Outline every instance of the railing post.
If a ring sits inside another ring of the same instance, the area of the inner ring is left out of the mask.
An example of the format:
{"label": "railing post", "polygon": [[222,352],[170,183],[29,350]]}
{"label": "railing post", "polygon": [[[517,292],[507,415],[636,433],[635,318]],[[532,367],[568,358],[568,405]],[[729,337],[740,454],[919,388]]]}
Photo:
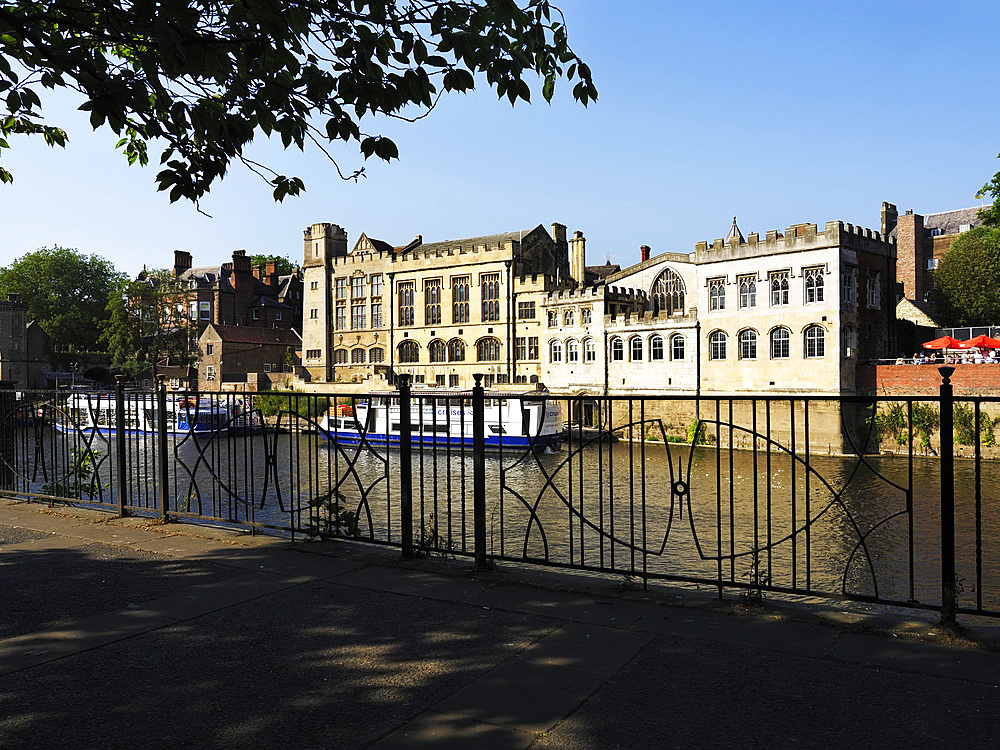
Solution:
{"label": "railing post", "polygon": [[400,443],[400,513],[402,556],[408,559],[414,557],[413,544],[412,463],[411,389],[409,375],[399,375],[398,382],[400,419],[399,425]]}
{"label": "railing post", "polygon": [[484,375],[476,372],[473,376],[475,382],[472,391],[473,425],[473,507],[475,567],[480,570],[488,568],[486,542],[485,459],[485,395],[482,383]]}
{"label": "railing post", "polygon": [[126,419],[123,376],[118,375],[116,379],[115,390],[115,428],[117,507],[118,517],[124,517],[128,514],[126,509],[128,488],[126,445]]}
{"label": "railing post", "polygon": [[[16,394],[13,388],[13,384],[8,382],[0,382],[0,490],[15,490],[15,477],[16,443],[14,433],[14,428],[16,420]],[[25,414],[25,419],[29,416]]]}
{"label": "railing post", "polygon": [[158,453],[158,485],[160,505],[160,520],[163,524],[169,521],[168,512],[169,507],[168,498],[168,484],[169,480],[168,465],[168,445],[166,399],[166,377],[161,375],[157,378],[156,394],[157,416],[156,437]]}
{"label": "railing post", "polygon": [[953,414],[953,388],[950,378],[954,372],[954,368],[945,366],[937,368],[942,377],[940,388],[940,477],[941,499],[940,507],[942,603],[941,622],[947,624],[954,624],[957,612],[955,551],[954,435]]}

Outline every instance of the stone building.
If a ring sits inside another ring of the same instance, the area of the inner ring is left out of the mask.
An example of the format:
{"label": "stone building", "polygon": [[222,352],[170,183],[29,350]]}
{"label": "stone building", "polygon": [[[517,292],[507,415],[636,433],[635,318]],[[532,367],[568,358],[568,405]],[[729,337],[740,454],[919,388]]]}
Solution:
{"label": "stone building", "polygon": [[26,333],[26,324],[27,304],[20,302],[20,295],[10,294],[6,300],[0,301],[0,381],[12,383],[21,388],[29,387],[29,375]]}
{"label": "stone building", "polygon": [[336,224],[313,224],[304,231],[303,296],[303,365],[313,383],[384,381],[393,382],[398,374],[409,374],[416,383],[467,388],[473,384],[472,373],[484,372],[487,385],[536,382],[541,368],[539,309],[541,297],[551,290],[573,287],[575,278],[585,278],[583,233],[567,239],[565,226],[553,223],[551,234],[540,225],[532,229],[427,244],[420,235],[406,246],[394,246],[363,233],[349,252],[347,233]]}
{"label": "stone building", "polygon": [[818,232],[816,224],[800,224],[744,239],[736,226],[727,239],[699,243],[693,254],[665,253],[652,258],[644,245],[639,263],[607,277],[599,286],[549,296],[544,306],[548,328],[542,379],[551,390],[570,393],[653,394],[805,393],[828,396],[854,392],[856,362],[888,356],[893,349],[895,245],[877,232],[834,221]]}

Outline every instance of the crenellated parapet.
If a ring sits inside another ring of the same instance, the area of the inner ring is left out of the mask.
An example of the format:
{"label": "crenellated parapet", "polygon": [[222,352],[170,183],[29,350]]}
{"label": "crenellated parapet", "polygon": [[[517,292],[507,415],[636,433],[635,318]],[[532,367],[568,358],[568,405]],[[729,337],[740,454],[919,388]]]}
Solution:
{"label": "crenellated parapet", "polygon": [[798,252],[840,246],[895,258],[895,237],[884,237],[879,231],[855,226],[841,221],[827,221],[824,230],[819,231],[817,225],[808,223],[792,225],[783,232],[776,230],[767,231],[762,241],[758,233],[751,233],[743,243],[736,237],[732,237],[727,241],[720,238],[710,243],[704,241],[696,244],[692,261],[697,264]]}

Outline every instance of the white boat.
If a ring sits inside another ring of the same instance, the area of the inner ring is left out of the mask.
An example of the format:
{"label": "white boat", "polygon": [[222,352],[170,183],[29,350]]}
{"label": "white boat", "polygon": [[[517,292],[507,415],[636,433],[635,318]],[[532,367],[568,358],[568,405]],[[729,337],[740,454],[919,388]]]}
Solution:
{"label": "white boat", "polygon": [[[536,391],[527,393],[486,392],[484,411],[484,438],[486,449],[558,449],[563,441],[558,404]],[[471,391],[420,390],[411,392],[411,440],[414,445],[473,447],[473,411]],[[342,406],[331,408],[321,421],[319,432],[323,439],[342,444],[355,445],[363,442],[373,446],[398,446],[400,441],[400,409],[398,391],[374,392],[351,408]]]}
{"label": "white boat", "polygon": [[[171,434],[243,433],[259,431],[262,426],[259,414],[249,409],[244,399],[214,399],[202,396],[171,396],[166,401],[166,433]],[[105,435],[115,434],[118,425],[115,394],[80,394],[69,395],[54,424],[59,432],[99,433]],[[129,394],[125,396],[125,431],[130,434],[156,433],[158,417],[156,394]]]}

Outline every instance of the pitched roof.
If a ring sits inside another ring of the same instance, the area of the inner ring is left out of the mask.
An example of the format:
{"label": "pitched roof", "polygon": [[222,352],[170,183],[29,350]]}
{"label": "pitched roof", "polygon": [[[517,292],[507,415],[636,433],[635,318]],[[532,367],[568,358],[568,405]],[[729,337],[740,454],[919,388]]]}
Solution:
{"label": "pitched roof", "polygon": [[966,208],[926,215],[924,219],[924,228],[929,229],[942,229],[941,233],[946,235],[959,233],[962,225],[978,226],[981,222],[977,216],[981,208],[977,207]]}
{"label": "pitched roof", "polygon": [[508,242],[515,240],[519,241],[524,237],[538,229],[544,230],[540,225],[528,230],[521,230],[468,238],[457,239],[431,243],[424,243],[417,245],[412,249],[433,252],[439,249],[443,250],[448,248],[463,247],[486,246],[497,247]]}
{"label": "pitched roof", "polygon": [[604,278],[620,271],[621,267],[617,264],[613,264],[608,260],[604,265],[598,266],[585,266],[585,273],[592,274],[600,278]]}
{"label": "pitched roof", "polygon": [[298,346],[302,341],[294,330],[285,329],[211,324],[205,330],[214,329],[223,343],[240,343],[266,345],[271,344]]}

